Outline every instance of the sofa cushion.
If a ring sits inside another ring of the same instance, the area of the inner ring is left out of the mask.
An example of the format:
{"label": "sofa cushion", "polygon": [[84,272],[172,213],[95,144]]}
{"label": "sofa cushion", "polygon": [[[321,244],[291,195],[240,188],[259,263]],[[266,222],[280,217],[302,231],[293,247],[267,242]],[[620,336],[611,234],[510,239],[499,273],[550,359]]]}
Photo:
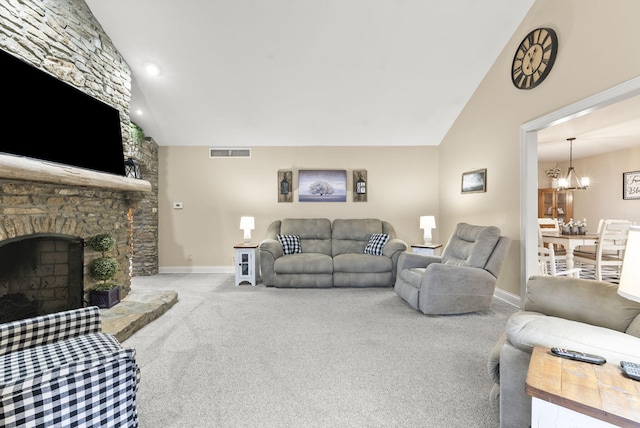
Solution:
{"label": "sofa cushion", "polygon": [[120,350],[121,346],[113,336],[105,333],[92,333],[38,346],[19,350],[0,356],[0,385],[46,370],[94,356],[107,355]]}
{"label": "sofa cushion", "polygon": [[377,219],[335,219],[332,224],[332,256],[348,253],[363,253],[364,250],[370,238],[373,234],[388,233],[392,239],[393,234],[383,230],[383,222]]}
{"label": "sofa cushion", "polygon": [[524,306],[525,310],[543,313],[547,315],[563,318],[608,328],[616,331],[625,332],[631,323],[640,313],[640,303],[623,298],[617,294],[618,285],[599,281],[565,277],[543,276],[532,276],[527,283],[527,291]]}
{"label": "sofa cushion", "polygon": [[299,235],[277,235],[278,240],[282,246],[283,252],[284,255],[301,253],[302,251]]}
{"label": "sofa cushion", "polygon": [[333,260],[334,270],[336,272],[370,273],[376,273],[391,272],[393,268],[393,262],[391,258],[387,257],[380,257],[372,255],[360,253],[350,253],[335,256]]}
{"label": "sofa cushion", "polygon": [[275,262],[274,267],[276,274],[303,274],[315,274],[319,273],[326,274],[333,274],[333,261],[331,257],[325,254],[317,253],[299,253],[297,254],[292,254],[278,258]]}
{"label": "sofa cushion", "polygon": [[331,222],[327,219],[282,219],[279,234],[286,235],[296,235],[300,237],[301,246],[304,252],[313,253],[322,253],[331,256],[331,235],[332,237]]}
{"label": "sofa cushion", "polygon": [[366,254],[381,256],[383,255],[383,250],[384,246],[389,239],[389,235],[382,233],[378,233],[371,235],[369,241],[362,252]]}

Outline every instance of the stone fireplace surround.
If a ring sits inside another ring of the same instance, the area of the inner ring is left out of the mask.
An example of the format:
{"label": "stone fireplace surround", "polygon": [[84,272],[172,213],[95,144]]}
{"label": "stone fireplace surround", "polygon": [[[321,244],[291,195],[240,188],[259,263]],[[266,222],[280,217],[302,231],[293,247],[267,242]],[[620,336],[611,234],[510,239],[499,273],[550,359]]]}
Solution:
{"label": "stone fireplace surround", "polygon": [[[13,280],[13,289],[16,281],[28,284],[40,283],[46,285],[62,281],[75,268],[59,261],[66,258],[58,253],[70,243],[82,250],[81,277],[71,275],[72,295],[86,299],[87,290],[92,285],[87,275],[87,264],[100,255],[82,245],[89,237],[102,233],[111,233],[116,239],[116,248],[109,254],[119,259],[120,267],[116,280],[122,285],[124,295],[130,290],[130,269],[132,262],[135,275],[152,275],[157,273],[157,145],[150,138],[139,147],[133,143],[129,130],[130,119],[131,73],[130,68],[83,0],[23,0],[6,2],[0,8],[0,48],[119,110],[125,154],[137,160],[143,169],[143,181],[0,154],[0,246],[6,254],[23,253],[26,240],[33,238],[41,249],[23,258],[22,271],[44,274],[35,282],[28,274],[23,280]],[[25,290],[32,294],[56,296],[52,301],[38,303],[39,311],[56,307],[66,292],[49,288],[38,292]],[[0,295],[9,291],[7,276],[14,277],[13,273],[0,277]],[[33,263],[42,258],[55,260],[52,265]],[[23,136],[36,135],[29,130],[22,130]],[[57,273],[55,280],[47,274],[52,270]],[[68,297],[73,305],[77,304],[77,297]],[[34,131],[38,122],[34,117]]]}
{"label": "stone fireplace surround", "polygon": [[132,179],[7,155],[0,155],[0,296],[21,294],[34,304],[38,315],[84,306],[87,301],[88,290],[93,285],[87,274],[89,262],[100,255],[83,244],[91,236],[110,232],[116,239],[116,247],[112,252],[119,262],[120,268],[115,279],[121,286],[123,297],[130,290],[131,262],[133,250],[134,212],[139,212],[139,205],[151,188],[149,181]]}

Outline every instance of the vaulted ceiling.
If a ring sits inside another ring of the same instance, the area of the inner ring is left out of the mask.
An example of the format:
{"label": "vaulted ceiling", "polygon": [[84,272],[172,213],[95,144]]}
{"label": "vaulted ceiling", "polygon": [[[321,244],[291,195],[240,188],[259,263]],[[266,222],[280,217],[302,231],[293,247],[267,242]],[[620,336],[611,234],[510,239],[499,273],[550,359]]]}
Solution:
{"label": "vaulted ceiling", "polygon": [[[85,0],[133,71],[132,119],[161,145],[216,146],[224,147],[330,145],[382,146],[393,145],[438,145],[535,0],[185,0]],[[144,69],[150,63],[158,67],[159,75],[151,76]]]}

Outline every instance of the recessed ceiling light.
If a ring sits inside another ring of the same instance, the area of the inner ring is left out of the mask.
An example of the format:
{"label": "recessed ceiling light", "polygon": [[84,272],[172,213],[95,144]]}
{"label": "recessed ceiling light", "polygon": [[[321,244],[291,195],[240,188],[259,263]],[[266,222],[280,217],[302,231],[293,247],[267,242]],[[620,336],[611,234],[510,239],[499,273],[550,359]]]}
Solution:
{"label": "recessed ceiling light", "polygon": [[156,76],[160,74],[160,70],[158,66],[152,63],[148,63],[145,65],[145,69],[148,74],[152,76]]}
{"label": "recessed ceiling light", "polygon": [[139,109],[137,109],[136,112],[137,115],[139,116],[143,115],[143,110]]}

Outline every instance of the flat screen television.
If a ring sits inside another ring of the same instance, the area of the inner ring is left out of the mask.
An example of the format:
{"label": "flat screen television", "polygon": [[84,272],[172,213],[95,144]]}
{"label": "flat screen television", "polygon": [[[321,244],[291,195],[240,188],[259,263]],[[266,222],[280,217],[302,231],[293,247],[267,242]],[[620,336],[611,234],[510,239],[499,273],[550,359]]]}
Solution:
{"label": "flat screen television", "polygon": [[45,72],[0,49],[0,73],[5,89],[0,100],[0,120],[3,124],[4,135],[0,136],[0,153],[22,156],[118,175],[125,176],[123,147],[119,113],[116,109]]}

